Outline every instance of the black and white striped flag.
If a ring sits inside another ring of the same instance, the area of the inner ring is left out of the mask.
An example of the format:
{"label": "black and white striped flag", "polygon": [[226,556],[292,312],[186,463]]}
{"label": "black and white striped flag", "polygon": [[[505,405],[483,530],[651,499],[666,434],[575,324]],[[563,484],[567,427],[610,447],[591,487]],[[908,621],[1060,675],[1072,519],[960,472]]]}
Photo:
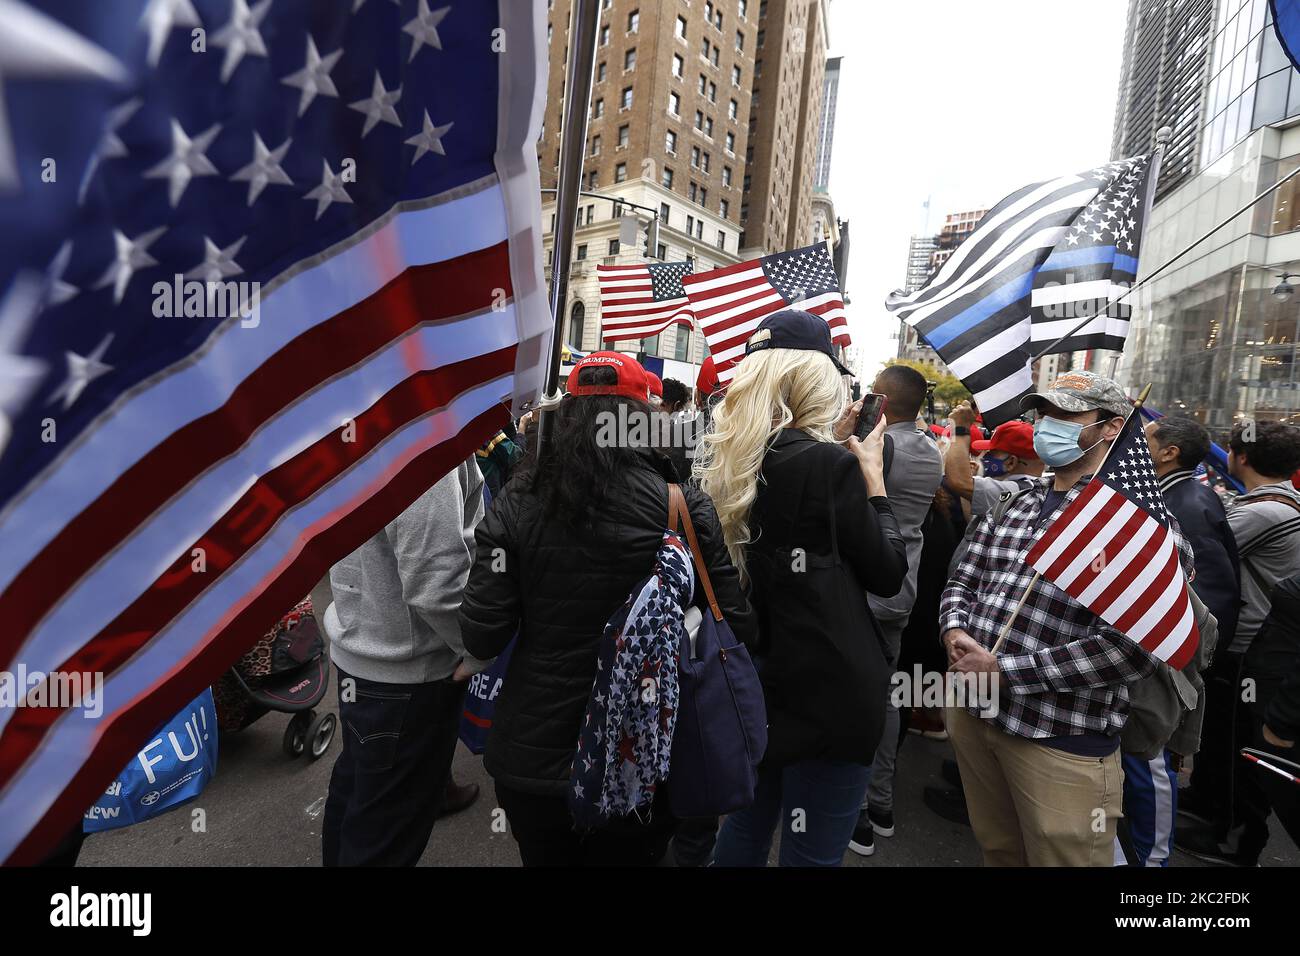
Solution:
{"label": "black and white striped flag", "polygon": [[1051,351],[1055,353],[1085,348],[1122,348],[1128,314],[1124,305],[1108,309],[1109,300],[1125,291],[1136,275],[1142,228],[1158,171],[1155,153],[1108,164],[1086,172],[1024,187],[989,211],[970,236],[923,288],[908,295],[897,291],[886,300],[886,307],[916,330],[972,392],[988,426],[1019,417],[1019,398],[1032,390],[1031,354],[1078,324],[1088,314],[1098,319]]}

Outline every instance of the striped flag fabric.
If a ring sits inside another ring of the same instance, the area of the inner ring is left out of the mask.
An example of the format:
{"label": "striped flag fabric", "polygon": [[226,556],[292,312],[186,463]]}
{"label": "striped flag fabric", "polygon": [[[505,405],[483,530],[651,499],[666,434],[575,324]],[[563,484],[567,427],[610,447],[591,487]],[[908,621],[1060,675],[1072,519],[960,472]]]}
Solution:
{"label": "striped flag fabric", "polygon": [[715,363],[719,384],[724,386],[730,382],[736,365],[744,356],[747,341],[764,318],[783,309],[794,307],[819,315],[830,325],[834,343],[846,348],[851,342],[841,286],[825,243],[788,251],[686,277],[684,281],[686,292]]}
{"label": "striped flag fabric", "polygon": [[[535,150],[546,92],[545,6],[538,0],[168,0],[115,0],[111,5],[1,0],[7,35],[0,47],[0,74],[9,79],[14,50],[34,51],[42,67],[5,90],[9,109],[0,113],[0,507],[0,674],[98,675],[97,709],[64,700],[0,709],[0,860],[30,864],[59,841],[153,730],[228,667],[323,575],[500,428],[515,405],[539,394],[552,330],[541,270],[539,184]],[[191,51],[192,30],[204,29],[209,51]]]}
{"label": "striped flag fabric", "polygon": [[[1034,353],[1051,344],[1050,354],[1096,349],[1124,350],[1133,303],[1127,300],[1111,304],[1126,294],[1136,280],[1145,221],[1159,176],[1159,152],[1148,164],[1134,164],[1114,179],[1090,202],[1035,274],[1031,302],[1031,349]],[[1081,320],[1092,315],[1097,319],[1075,331]]]}
{"label": "striped flag fabric", "polygon": [[[1074,268],[1098,266],[1099,281],[1120,280],[1113,264],[1122,251],[1115,246],[1113,230],[1100,240],[1089,237],[1091,251],[1075,266],[1066,254],[1083,240],[1071,245],[1070,238],[1088,215],[1093,215],[1103,194],[1116,198],[1152,163],[1154,153],[1108,164],[1086,172],[1026,186],[1007,197],[986,214],[974,231],[920,290],[911,293],[895,292],[886,301],[886,308],[920,334],[972,393],[987,424],[993,427],[1020,416],[1019,399],[1032,390],[1033,295],[1040,270],[1048,259],[1060,253],[1051,274],[1060,282]],[[1137,265],[1124,259],[1120,268]],[[1103,271],[1109,254],[1111,271]]]}
{"label": "striped flag fabric", "polygon": [[1139,414],[1130,414],[1105,463],[1070,505],[1052,519],[1042,537],[1028,550],[1028,565],[1116,629],[1177,670],[1193,658],[1199,643],[1199,633],[1172,525],[1153,466]]}
{"label": "striped flag fabric", "polygon": [[675,324],[694,327],[694,316],[683,287],[683,279],[694,271],[691,262],[626,265],[598,265],[597,271],[602,313],[602,338],[607,344],[622,340],[639,340],[655,336]]}

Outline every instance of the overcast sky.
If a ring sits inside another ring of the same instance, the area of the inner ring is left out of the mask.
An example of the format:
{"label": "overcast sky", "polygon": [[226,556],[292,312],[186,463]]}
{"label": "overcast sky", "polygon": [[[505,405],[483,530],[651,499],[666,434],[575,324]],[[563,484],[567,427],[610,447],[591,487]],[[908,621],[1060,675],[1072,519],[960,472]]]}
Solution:
{"label": "overcast sky", "polygon": [[[1090,0],[1085,4],[1063,0],[938,0],[904,3],[888,0],[833,0],[831,7],[831,55],[843,55],[830,187],[838,216],[852,221],[848,285],[853,342],[867,345],[871,359],[892,358],[898,344],[888,336],[898,327],[882,306],[886,295],[903,284],[910,235],[937,233],[947,213],[989,207],[1020,186],[1093,167],[1109,159],[1128,0]],[[924,202],[931,200],[928,230]]]}

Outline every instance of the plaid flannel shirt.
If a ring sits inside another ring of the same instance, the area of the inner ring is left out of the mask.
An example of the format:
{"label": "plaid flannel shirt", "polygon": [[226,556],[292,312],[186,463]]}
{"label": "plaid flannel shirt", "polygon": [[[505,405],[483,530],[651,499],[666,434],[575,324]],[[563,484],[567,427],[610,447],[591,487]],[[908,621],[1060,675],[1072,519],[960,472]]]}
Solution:
{"label": "plaid flannel shirt", "polygon": [[[1112,735],[1123,729],[1128,710],[1127,684],[1153,673],[1158,661],[1138,644],[1110,626],[1049,581],[1041,578],[1034,586],[998,654],[1002,692],[995,724],[1011,735],[1032,739],[1095,732]],[[996,527],[987,515],[940,599],[940,634],[959,627],[990,651],[1034,575],[1026,554],[1040,535],[1038,517],[1052,480],[1042,478],[1014,502]],[[1188,580],[1192,577],[1192,553],[1171,515],[1170,522]],[[1063,513],[1092,478],[1088,476],[1075,483],[1055,514]],[[980,708],[972,706],[969,712],[978,716]]]}

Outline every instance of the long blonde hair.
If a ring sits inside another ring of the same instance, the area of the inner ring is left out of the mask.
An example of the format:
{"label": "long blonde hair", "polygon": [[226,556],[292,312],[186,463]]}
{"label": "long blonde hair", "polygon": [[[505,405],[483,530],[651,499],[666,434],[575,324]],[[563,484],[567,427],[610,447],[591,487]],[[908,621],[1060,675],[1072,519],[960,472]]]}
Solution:
{"label": "long blonde hair", "polygon": [[711,428],[702,438],[693,469],[702,489],[711,497],[720,520],[726,545],[734,564],[745,577],[744,549],[752,540],[749,522],[763,458],[781,429],[798,428],[819,441],[834,442],[833,427],[843,410],[846,392],[842,377],[829,358],[812,350],[770,349],[752,353],[741,362],[724,398],[714,411]]}

